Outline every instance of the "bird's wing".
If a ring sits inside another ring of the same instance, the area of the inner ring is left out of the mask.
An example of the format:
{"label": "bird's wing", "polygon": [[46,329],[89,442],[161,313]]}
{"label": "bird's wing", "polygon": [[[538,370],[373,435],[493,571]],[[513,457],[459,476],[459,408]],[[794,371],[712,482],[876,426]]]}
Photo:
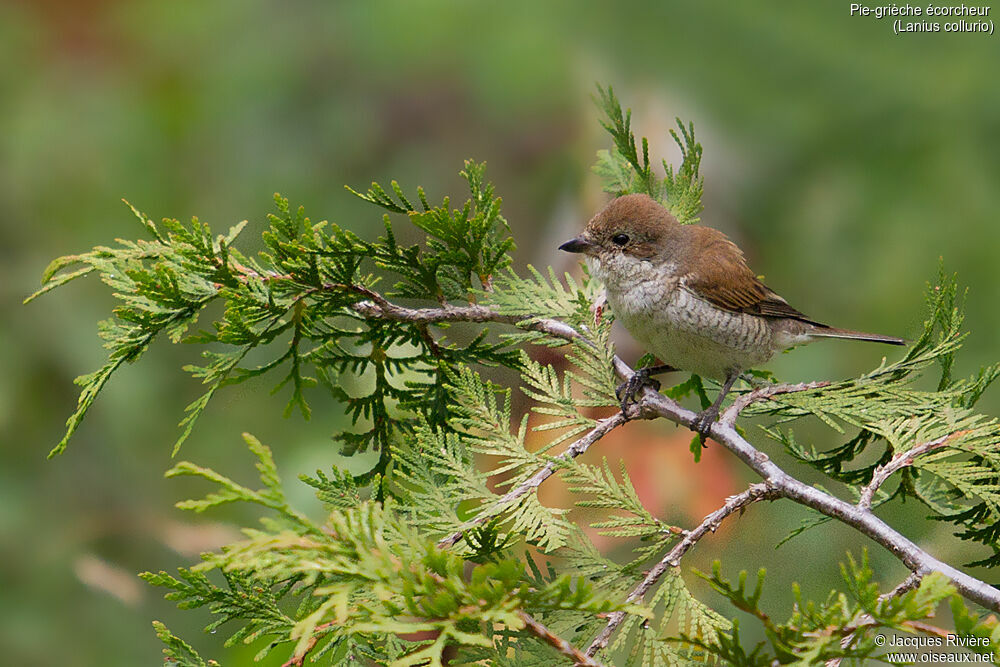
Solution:
{"label": "bird's wing", "polygon": [[763,283],[747,265],[741,251],[720,232],[704,238],[697,251],[699,255],[698,270],[687,273],[682,280],[682,285],[689,291],[719,308],[733,312],[744,313],[766,317],[791,318],[819,326],[823,326],[792,307],[781,297]]}

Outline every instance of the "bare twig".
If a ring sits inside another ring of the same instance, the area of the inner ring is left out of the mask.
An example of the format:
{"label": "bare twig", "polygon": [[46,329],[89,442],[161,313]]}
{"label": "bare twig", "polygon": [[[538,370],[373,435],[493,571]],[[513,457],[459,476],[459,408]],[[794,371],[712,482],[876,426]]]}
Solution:
{"label": "bare twig", "polygon": [[904,595],[908,592],[918,587],[924,577],[912,572],[892,590],[879,596],[879,601],[882,602],[889,599]]}
{"label": "bare twig", "polygon": [[[641,600],[669,568],[678,568],[682,557],[702,538],[710,532],[714,532],[725,518],[759,500],[773,497],[766,483],[757,483],[741,493],[727,498],[724,505],[707,516],[696,528],[687,532],[681,541],[676,544],[629,594],[626,599],[629,603]],[[589,646],[586,653],[591,656],[606,647],[612,635],[625,619],[625,612],[615,612],[609,615],[609,619],[605,627]]]}
{"label": "bare twig", "polygon": [[719,420],[732,425],[740,413],[751,404],[764,400],[768,400],[775,395],[799,392],[828,386],[831,382],[825,381],[793,384],[772,384],[757,388],[740,396],[724,411]]}
{"label": "bare twig", "polygon": [[489,307],[476,304],[457,306],[448,304],[435,308],[406,308],[389,302],[376,292],[357,286],[347,286],[330,284],[323,287],[327,289],[349,289],[364,294],[371,299],[352,304],[351,308],[360,315],[367,318],[426,324],[463,321],[474,322],[496,322],[517,325],[523,328],[542,332],[568,340],[588,340],[571,326],[557,320],[545,319],[534,319],[501,314]]}
{"label": "bare twig", "polygon": [[544,625],[522,611],[518,614],[524,622],[526,629],[553,647],[562,654],[574,659],[576,667],[604,667],[603,663],[580,651],[567,641],[556,635]]}
{"label": "bare twig", "polygon": [[441,354],[440,348],[437,342],[431,334],[426,324],[418,325],[417,328],[430,353],[435,357],[440,358]]}
{"label": "bare twig", "polygon": [[469,529],[486,521],[496,515],[513,501],[531,491],[535,490],[549,477],[555,473],[561,462],[570,460],[583,453],[595,442],[615,428],[625,423],[627,419],[623,413],[619,412],[609,417],[598,421],[594,428],[571,444],[559,455],[545,465],[529,478],[508,492],[487,509],[478,514],[458,531],[440,540],[436,545],[440,548],[448,548],[457,543]]}
{"label": "bare twig", "polygon": [[327,629],[337,624],[336,620],[317,625],[313,630],[312,634],[301,653],[296,653],[287,661],[280,667],[302,667],[308,654],[314,649],[319,639],[319,632]]}
{"label": "bare twig", "polygon": [[908,450],[897,454],[885,464],[877,467],[874,472],[871,481],[862,490],[857,504],[858,508],[866,510],[870,509],[875,494],[878,489],[892,474],[905,467],[912,465],[916,458],[929,452],[947,445],[950,441],[967,433],[969,431],[960,430],[933,440],[921,443]]}

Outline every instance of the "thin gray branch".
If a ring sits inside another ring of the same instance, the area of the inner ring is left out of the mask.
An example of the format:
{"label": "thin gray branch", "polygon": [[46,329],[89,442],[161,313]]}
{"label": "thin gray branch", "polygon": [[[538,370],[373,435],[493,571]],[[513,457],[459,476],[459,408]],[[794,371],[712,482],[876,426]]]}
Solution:
{"label": "thin gray branch", "polygon": [[[476,304],[457,306],[448,304],[435,308],[407,308],[391,303],[375,291],[351,285],[352,290],[365,295],[370,299],[352,304],[352,309],[360,315],[374,319],[383,319],[402,322],[425,323],[468,321],[473,322],[497,322],[518,325],[524,328],[544,332],[567,340],[586,339],[573,327],[557,320],[545,319],[533,319],[501,314],[489,307]],[[339,285],[326,285],[331,289],[344,289]]]}
{"label": "thin gray branch", "polygon": [[592,657],[581,652],[566,640],[555,634],[544,625],[526,613],[521,611],[519,615],[528,630],[564,655],[575,660],[575,666],[592,667],[604,667],[603,663],[596,660]]}
{"label": "thin gray branch", "polygon": [[448,548],[456,544],[470,528],[483,523],[496,515],[513,501],[528,493],[537,489],[544,481],[558,470],[561,462],[570,460],[582,454],[595,442],[615,428],[625,423],[627,419],[623,413],[618,412],[610,417],[598,421],[594,428],[568,446],[560,455],[556,456],[529,478],[508,492],[487,509],[479,513],[471,520],[467,522],[456,532],[440,540],[436,545],[440,548]]}
{"label": "thin gray branch", "polygon": [[[439,322],[494,322],[515,325],[521,328],[537,331],[568,340],[590,341],[573,327],[559,320],[540,318],[527,318],[499,313],[487,306],[476,304],[457,306],[447,304],[434,308],[408,308],[391,303],[376,291],[355,285],[326,284],[323,289],[352,291],[365,296],[369,299],[350,305],[353,310],[363,317],[421,324],[431,324]],[[615,370],[619,376],[626,377],[632,375],[632,369],[622,361],[615,357]]]}
{"label": "thin gray branch", "polygon": [[[669,568],[677,568],[683,556],[701,539],[710,532],[714,533],[723,520],[734,513],[742,510],[753,502],[774,497],[766,483],[757,483],[741,493],[728,498],[723,506],[711,513],[694,529],[686,533],[682,540],[672,547],[656,566],[650,569],[644,579],[631,591],[626,599],[629,603],[641,600]],[[590,657],[606,647],[612,635],[625,619],[625,612],[615,612],[609,615],[609,619],[605,627],[589,646],[586,652]]]}
{"label": "thin gray branch", "polygon": [[776,395],[799,392],[828,386],[831,382],[825,381],[793,384],[771,384],[759,387],[738,397],[721,415],[719,420],[732,425],[740,413],[748,406],[759,401],[767,400]]}
{"label": "thin gray branch", "polygon": [[436,308],[428,308],[412,309],[390,303],[374,291],[364,290],[369,299],[352,304],[352,309],[362,316],[373,319],[382,319],[402,322],[421,323],[450,322],[460,321],[479,322],[496,321],[515,324],[521,319],[510,316],[503,316],[488,307],[472,304],[465,306],[444,305]]}
{"label": "thin gray branch", "polygon": [[866,510],[870,509],[875,493],[890,476],[902,468],[912,465],[916,458],[929,452],[947,445],[953,439],[967,433],[967,431],[957,431],[931,441],[921,443],[908,450],[897,454],[887,463],[876,468],[870,481],[862,490],[857,504],[858,508]]}

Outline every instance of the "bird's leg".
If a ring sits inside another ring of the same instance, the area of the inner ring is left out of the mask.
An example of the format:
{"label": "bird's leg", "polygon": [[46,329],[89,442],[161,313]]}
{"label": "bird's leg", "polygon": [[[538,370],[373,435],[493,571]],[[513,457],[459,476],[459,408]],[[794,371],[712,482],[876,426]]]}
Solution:
{"label": "bird's leg", "polygon": [[650,377],[652,375],[678,370],[667,364],[659,365],[646,367],[636,370],[627,381],[619,385],[616,389],[615,395],[621,403],[622,412],[625,413],[629,404],[636,401],[637,394],[646,386],[652,386],[657,392],[660,388],[660,382]]}
{"label": "bird's leg", "polygon": [[698,414],[692,423],[691,428],[697,432],[702,445],[704,446],[705,441],[712,424],[717,420],[723,400],[730,390],[735,382],[740,376],[739,371],[730,371],[727,375],[726,379],[716,399],[712,405]]}

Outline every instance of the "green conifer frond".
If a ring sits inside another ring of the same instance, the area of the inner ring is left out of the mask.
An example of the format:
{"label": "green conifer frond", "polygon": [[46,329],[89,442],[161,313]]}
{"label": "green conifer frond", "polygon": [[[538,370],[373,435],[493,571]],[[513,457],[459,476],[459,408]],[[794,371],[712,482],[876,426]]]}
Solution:
{"label": "green conifer frond", "polygon": [[[169,473],[198,475],[218,485],[220,490],[199,501],[185,501],[178,506],[200,511],[238,499],[267,507],[285,521],[265,521],[266,530],[246,530],[248,539],[210,555],[197,568],[180,570],[178,575],[145,573],[143,579],[172,591],[166,596],[184,608],[207,606],[215,617],[211,629],[240,619],[241,623],[227,643],[276,638],[263,649],[262,654],[283,643],[296,642],[296,652],[317,646],[317,636],[331,654],[341,650],[334,645],[351,639],[406,635],[431,629],[440,633],[434,642],[404,642],[405,654],[398,656],[392,664],[439,664],[442,650],[449,645],[490,646],[482,624],[500,623],[515,630],[522,626],[517,610],[595,614],[634,608],[618,604],[582,578],[562,575],[527,583],[522,561],[510,558],[479,564],[467,575],[462,554],[439,550],[428,536],[428,525],[413,521],[414,515],[395,502],[382,506],[365,500],[348,509],[334,509],[321,531],[284,502],[270,450],[248,435],[247,443],[258,459],[257,465],[264,488],[255,491],[209,469],[182,462]],[[545,516],[541,521],[553,522],[553,515],[545,509],[518,511],[512,530],[550,550],[561,544],[547,543],[554,531],[550,526],[541,530],[531,525],[532,517]],[[440,471],[446,480],[456,467],[440,464],[449,457],[442,455],[423,468]],[[225,586],[216,585],[207,575],[214,569],[224,574]],[[293,615],[284,600],[292,595],[303,600]],[[417,485],[421,479],[414,475],[400,478],[401,485]],[[352,485],[349,477],[341,477],[340,487]],[[470,465],[457,454],[462,469]],[[526,503],[538,503],[534,496],[526,496]]]}
{"label": "green conifer frond", "polygon": [[524,585],[523,565],[515,559],[477,565],[467,577],[462,556],[440,550],[389,510],[372,503],[363,503],[359,508],[330,514],[325,535],[308,537],[292,533],[252,534],[249,540],[207,559],[200,569],[216,568],[276,581],[301,575],[323,601],[313,612],[298,621],[291,635],[302,649],[320,625],[333,623],[332,634],[385,633],[404,635],[424,631],[440,632],[434,643],[418,648],[397,664],[421,664],[422,659],[438,665],[443,648],[448,645],[489,645],[482,633],[482,624],[500,623],[515,628],[522,626],[516,613],[519,608],[538,610],[571,610],[601,613],[621,608],[596,595],[592,587],[564,576],[537,590]]}
{"label": "green conifer frond", "polygon": [[653,551],[661,551],[666,542],[682,531],[654,517],[639,499],[626,470],[624,461],[620,461],[621,483],[617,480],[606,458],[602,466],[591,465],[575,460],[567,463],[563,477],[572,492],[584,497],[575,503],[582,507],[600,508],[626,512],[591,524],[603,535],[626,538],[630,537],[648,541],[654,537]]}
{"label": "green conifer frond", "polygon": [[462,175],[468,183],[471,197],[461,209],[452,209],[447,197],[440,206],[430,206],[423,191],[418,191],[423,210],[417,211],[403,194],[402,188],[393,180],[392,185],[396,200],[375,182],[365,195],[347,188],[359,197],[396,213],[406,214],[410,222],[428,234],[425,247],[413,246],[404,249],[397,245],[389,220],[385,219],[386,235],[370,248],[377,265],[400,275],[403,279],[389,296],[421,298],[433,295],[440,300],[469,298],[475,289],[490,289],[494,275],[510,265],[510,253],[515,247],[507,221],[500,213],[501,199],[494,196],[494,187],[484,180],[485,163],[466,161]]}
{"label": "green conifer frond", "polygon": [[[995,632],[995,622],[986,625],[969,613],[945,575],[935,572],[924,576],[917,587],[898,595],[880,595],[865,551],[860,562],[848,554],[847,562],[840,566],[845,586],[845,592],[832,591],[823,602],[804,601],[796,585],[793,612],[786,622],[777,622],[759,606],[766,572],[760,570],[753,591],[746,588],[746,572],[741,572],[735,584],[722,577],[720,564],[716,561],[711,575],[697,573],[738,609],[747,613],[763,625],[769,646],[761,642],[749,654],[740,646],[737,626],[731,631],[721,630],[716,641],[707,641],[681,633],[680,638],[715,655],[726,664],[745,665],[767,665],[778,659],[781,663],[820,664],[830,659],[886,660],[885,641],[875,641],[889,631],[908,633],[917,630],[917,624],[933,618],[940,603],[951,599],[956,626],[961,625],[969,629],[969,635],[989,637],[994,647],[1000,642],[1000,632]],[[976,649],[988,652],[989,646]]]}
{"label": "green conifer frond", "polygon": [[406,516],[411,525],[421,528],[429,536],[438,539],[461,528],[470,510],[490,505],[497,497],[487,486],[488,474],[477,470],[465,441],[454,433],[433,430],[424,423],[415,431],[412,445],[398,448],[395,477],[397,489],[393,494],[398,502],[398,511]]}
{"label": "green conifer frond", "polygon": [[158,639],[165,644],[163,651],[166,660],[180,667],[207,667],[220,664],[214,661],[206,661],[188,644],[170,632],[163,623],[153,620],[153,626]]}
{"label": "green conifer frond", "polygon": [[280,513],[288,521],[309,531],[315,532],[319,530],[309,519],[289,506],[285,497],[270,449],[251,434],[243,433],[243,439],[250,450],[257,458],[256,467],[263,485],[261,489],[253,490],[211,469],[202,467],[187,461],[179,462],[166,472],[165,477],[193,476],[199,477],[218,485],[220,489],[199,500],[188,500],[177,503],[178,508],[200,513],[223,504],[234,502],[247,502],[257,504]]}
{"label": "green conifer frond", "polygon": [[[264,579],[235,572],[223,572],[224,586],[217,586],[206,574],[191,569],[179,568],[177,578],[164,572],[154,573],[146,572],[139,575],[149,584],[172,590],[164,597],[177,603],[178,608],[189,609],[206,606],[216,618],[205,628],[209,632],[215,632],[224,626],[232,633],[225,642],[230,646],[241,642],[250,643],[264,637],[278,637],[287,636],[294,626],[294,620],[279,607],[280,600],[287,596],[298,582],[298,578],[279,583],[271,579]],[[268,644],[262,650],[263,655],[275,648],[275,644]],[[238,628],[231,627],[233,622],[239,624]]]}
{"label": "green conifer frond", "polygon": [[597,162],[593,169],[603,182],[605,191],[617,196],[633,193],[644,193],[662,202],[682,224],[696,223],[703,208],[702,200],[704,180],[700,173],[702,147],[695,138],[693,122],[686,125],[677,117],[676,121],[680,134],[671,128],[670,134],[680,149],[682,160],[677,170],[663,159],[664,179],[657,179],[650,164],[648,141],[644,136],[641,140],[641,157],[636,142],[636,138],[631,129],[631,110],[623,110],[611,87],[598,87],[597,102],[605,117],[601,122],[613,139],[613,149],[599,151]]}
{"label": "green conifer frond", "polygon": [[[469,367],[459,367],[451,379],[453,391],[456,399],[452,424],[464,434],[464,438],[471,450],[477,453],[499,457],[499,463],[493,470],[494,474],[515,473],[514,479],[532,472],[545,462],[538,455],[527,450],[524,443],[527,432],[528,414],[522,417],[516,430],[512,433],[511,391],[505,390],[501,391]],[[498,402],[498,394],[503,398]]]}
{"label": "green conifer frond", "polygon": [[[660,184],[656,180],[651,168],[649,157],[648,140],[643,136],[641,143],[641,156],[636,144],[635,136],[631,130],[631,110],[623,110],[611,86],[606,89],[598,85],[598,103],[607,119],[600,122],[612,137],[614,144],[614,157],[606,162],[600,160],[598,173],[603,176],[618,172],[624,171],[624,165],[628,165],[632,174],[627,184],[621,180],[616,183],[618,187],[626,185],[628,189],[612,191],[616,196],[632,192],[646,193],[656,199],[660,199]],[[613,170],[605,167],[609,162],[614,166]],[[606,152],[602,157],[610,157]]]}
{"label": "green conifer frond", "polygon": [[[106,366],[77,380],[82,387],[78,407],[69,420],[66,434],[51,454],[61,453],[101,390],[124,361],[136,361],[157,336],[223,347],[205,354],[205,363],[185,367],[209,388],[187,407],[174,451],[190,436],[196,421],[220,389],[283,367],[285,372],[276,389],[291,388],[285,415],[297,408],[307,419],[311,412],[307,392],[321,381],[335,400],[343,402],[357,428],[339,437],[347,454],[373,447],[382,451],[378,464],[369,476],[384,472],[391,461],[391,444],[398,435],[411,433],[419,416],[438,428],[448,422],[446,368],[459,363],[517,365],[518,355],[505,343],[491,342],[484,329],[468,343],[450,342],[442,332],[447,325],[389,325],[359,316],[352,305],[364,300],[382,276],[362,273],[366,264],[397,281],[393,294],[442,302],[448,298],[473,299],[480,290],[491,290],[494,275],[508,268],[513,242],[492,185],[486,183],[484,165],[468,161],[462,173],[469,185],[470,197],[463,207],[431,206],[421,190],[422,211],[416,211],[397,184],[392,184],[396,200],[375,186],[364,198],[407,214],[410,222],[427,235],[422,245],[400,246],[387,219],[385,235],[371,243],[338,226],[312,222],[301,208],[293,209],[286,198],[275,195],[276,211],[262,235],[266,251],[252,258],[232,247],[246,223],[234,226],[227,234],[214,237],[209,226],[195,219],[188,225],[165,219],[160,226],[132,208],[153,241],[129,241],[56,260],[44,272],[41,293],[95,271],[113,289],[121,304],[99,330],[110,352]],[[216,300],[224,304],[223,316],[208,330],[184,337],[205,307]],[[374,389],[354,397],[340,387],[343,374],[375,377]],[[278,345],[278,352],[255,369],[240,366],[251,350]]]}
{"label": "green conifer frond", "polygon": [[698,216],[703,209],[702,202],[704,179],[700,174],[700,166],[702,154],[702,145],[696,141],[693,122],[685,126],[678,117],[676,121],[680,134],[671,128],[670,134],[681,151],[682,160],[680,167],[675,171],[672,165],[663,160],[665,175],[664,182],[664,197],[670,210],[682,224],[690,224],[699,222]]}
{"label": "green conifer frond", "polygon": [[[671,571],[666,575],[653,594],[648,607],[654,615],[654,620],[645,619],[637,615],[628,616],[607,651],[610,656],[622,651],[625,656],[624,665],[645,667],[699,664],[714,664],[711,656],[700,644],[716,642],[721,633],[729,630],[732,625],[729,621],[692,596],[678,571]],[[679,634],[685,638],[682,642],[672,638]]]}
{"label": "green conifer frond", "polygon": [[328,477],[322,470],[316,470],[316,477],[310,477],[306,475],[300,475],[299,479],[315,489],[317,498],[331,509],[339,508],[344,509],[356,506],[361,503],[361,496],[360,489],[354,481],[353,476],[346,472],[337,468],[332,468],[332,476]]}
{"label": "green conifer frond", "polygon": [[565,287],[550,266],[546,276],[529,264],[527,270],[531,277],[522,278],[512,271],[505,271],[497,276],[494,291],[485,298],[500,314],[521,317],[528,321],[545,318],[566,319],[585,322],[598,287],[588,279],[581,285],[569,274],[564,274]]}

